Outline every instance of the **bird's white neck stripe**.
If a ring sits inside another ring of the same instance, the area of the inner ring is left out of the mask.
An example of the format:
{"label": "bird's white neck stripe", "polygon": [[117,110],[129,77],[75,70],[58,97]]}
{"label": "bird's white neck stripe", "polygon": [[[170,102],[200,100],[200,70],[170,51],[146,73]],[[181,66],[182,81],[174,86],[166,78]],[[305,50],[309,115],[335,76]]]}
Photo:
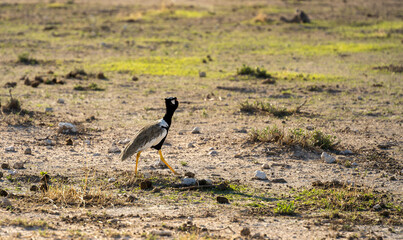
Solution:
{"label": "bird's white neck stripe", "polygon": [[160,119],[159,121],[159,125],[162,127],[166,127],[166,128],[170,126],[168,124],[164,119]]}

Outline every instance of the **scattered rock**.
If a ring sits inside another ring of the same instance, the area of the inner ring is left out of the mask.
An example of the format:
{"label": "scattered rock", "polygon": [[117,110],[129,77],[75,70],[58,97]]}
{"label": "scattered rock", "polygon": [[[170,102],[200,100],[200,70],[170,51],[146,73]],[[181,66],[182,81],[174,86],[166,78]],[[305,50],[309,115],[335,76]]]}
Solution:
{"label": "scattered rock", "polygon": [[33,154],[32,153],[32,152],[31,148],[27,148],[24,150],[24,154],[29,155]]}
{"label": "scattered rock", "polygon": [[112,183],[116,181],[116,178],[112,177],[113,178],[109,178],[108,181],[110,183]]}
{"label": "scattered rock", "polygon": [[226,198],[221,196],[217,196],[216,200],[217,200],[218,203],[223,204],[229,204],[229,200]]}
{"label": "scattered rock", "polygon": [[190,178],[194,178],[195,174],[192,172],[187,172],[186,171],[185,176]]}
{"label": "scattered rock", "polygon": [[354,162],[350,165],[353,167],[358,167],[358,164],[355,162]]}
{"label": "scattered rock", "polygon": [[116,146],[112,146],[112,147],[108,149],[108,153],[119,153],[122,151]]}
{"label": "scattered rock", "polygon": [[194,129],[190,132],[193,134],[200,134],[200,128],[198,127],[197,127],[193,128]]}
{"label": "scattered rock", "polygon": [[160,236],[168,237],[172,236],[172,233],[170,231],[154,230],[150,232],[150,234]]}
{"label": "scattered rock", "polygon": [[8,82],[2,87],[7,88],[15,88],[17,86],[17,82]]}
{"label": "scattered rock", "polygon": [[188,143],[187,147],[190,148],[194,148],[195,147],[193,143]]}
{"label": "scattered rock", "polygon": [[37,192],[35,191],[39,191],[39,189],[37,185],[33,185],[30,187],[30,191]]}
{"label": "scattered rock", "polygon": [[22,162],[16,162],[13,166],[14,169],[24,169],[24,163]]}
{"label": "scattered rock", "polygon": [[353,155],[354,153],[350,150],[346,149],[346,150],[340,152],[340,154],[345,155]]}
{"label": "scattered rock", "polygon": [[7,197],[8,196],[8,192],[2,189],[0,189],[0,196],[3,197]]}
{"label": "scattered rock", "polygon": [[69,79],[82,79],[86,77],[87,75],[87,74],[84,70],[80,69],[78,69],[73,71],[72,71],[68,73],[65,77]]}
{"label": "scattered rock", "polygon": [[106,80],[107,78],[104,74],[103,72],[99,72],[96,77],[98,78],[96,79]]}
{"label": "scattered rock", "polygon": [[142,190],[151,189],[152,187],[152,182],[148,180],[145,180],[141,182],[140,185],[140,189]]}
{"label": "scattered rock", "polygon": [[270,165],[266,163],[262,165],[262,169],[270,169]]}
{"label": "scattered rock", "polygon": [[132,139],[127,138],[123,140],[121,140],[117,143],[125,145],[129,143],[131,140]]}
{"label": "scattered rock", "polygon": [[89,140],[84,140],[84,143],[88,145],[91,145],[91,141]]}
{"label": "scattered rock", "polygon": [[140,79],[136,76],[133,76],[132,79],[132,81],[138,81]]}
{"label": "scattered rock", "polygon": [[130,197],[129,195],[126,201],[129,202],[133,202],[137,200],[137,199],[134,195],[130,195]]}
{"label": "scattered rock", "polygon": [[73,145],[73,142],[71,138],[70,138],[66,140],[66,145]]}
{"label": "scattered rock", "polygon": [[206,72],[201,71],[200,73],[199,71],[199,77],[202,78],[206,77]]}
{"label": "scattered rock", "polygon": [[58,125],[59,129],[58,127],[58,133],[77,133],[77,129],[75,125],[70,123],[64,122],[60,122]]}
{"label": "scattered rock", "polygon": [[210,156],[217,156],[218,154],[218,152],[214,150],[211,151],[207,154]]}
{"label": "scattered rock", "polygon": [[96,119],[95,116],[92,116],[86,119],[87,122],[91,122],[95,120]]}
{"label": "scattered rock", "polygon": [[57,100],[57,103],[62,104],[66,103],[65,102],[65,100],[60,98]]}
{"label": "scattered rock", "polygon": [[19,172],[16,170],[8,170],[8,173],[13,176],[14,175],[15,175]]}
{"label": "scattered rock", "polygon": [[358,96],[357,99],[361,101],[364,99],[360,96]]}
{"label": "scattered rock", "polygon": [[184,185],[191,186],[196,184],[196,179],[192,178],[190,178],[186,177],[182,179],[182,184]]}
{"label": "scattered rock", "polygon": [[378,211],[382,209],[381,205],[379,204],[377,204],[373,206],[373,209],[376,211]]}
{"label": "scattered rock", "polygon": [[321,159],[325,162],[331,164],[331,163],[335,163],[336,161],[336,159],[334,157],[330,155],[325,152],[324,151],[321,155]]}
{"label": "scattered rock", "polygon": [[263,79],[262,84],[275,84],[276,82],[276,80],[272,78],[268,78],[264,80]]}
{"label": "scattered rock", "polygon": [[397,178],[395,176],[391,176],[390,179],[390,181],[397,181]]}
{"label": "scattered rock", "polygon": [[275,178],[277,179],[272,179],[271,182],[274,183],[287,183],[287,181],[283,178]]}
{"label": "scattered rock", "polygon": [[251,237],[254,239],[261,239],[262,237],[260,233],[256,233]]}
{"label": "scattered rock", "polygon": [[314,129],[314,127],[312,126],[307,126],[306,129],[310,131],[313,131]]}
{"label": "scattered rock", "polygon": [[48,139],[45,140],[45,145],[48,146],[52,146],[53,144],[52,140]]}
{"label": "scattered rock", "polygon": [[2,163],[1,166],[2,169],[10,169],[10,168],[9,164],[5,163]]}
{"label": "scattered rock", "polygon": [[265,172],[257,170],[254,174],[255,174],[255,178],[261,180],[267,180],[267,176]]}
{"label": "scattered rock", "polygon": [[6,147],[5,150],[7,152],[15,152],[15,150],[14,146],[8,146],[10,147]]}
{"label": "scattered rock", "polygon": [[240,233],[241,235],[242,236],[246,236],[244,237],[249,236],[250,236],[251,233],[249,228],[247,227],[243,227]]}
{"label": "scattered rock", "polygon": [[0,206],[4,208],[11,208],[12,206],[12,205],[8,198],[2,197],[4,198],[0,199]]}
{"label": "scattered rock", "polygon": [[53,112],[53,108],[49,107],[48,107],[46,108],[45,109],[45,113],[52,112]]}

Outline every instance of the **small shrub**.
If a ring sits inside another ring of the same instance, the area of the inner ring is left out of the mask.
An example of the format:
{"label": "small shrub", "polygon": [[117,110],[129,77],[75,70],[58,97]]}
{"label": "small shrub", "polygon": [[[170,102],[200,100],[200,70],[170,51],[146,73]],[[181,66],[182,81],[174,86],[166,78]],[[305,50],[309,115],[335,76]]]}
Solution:
{"label": "small shrub", "polygon": [[262,112],[260,113],[268,113],[274,116],[279,118],[292,115],[297,111],[293,110],[290,110],[284,107],[279,107],[275,106],[268,102],[255,101],[255,102],[251,104],[247,101],[246,101],[242,103],[241,104],[240,110],[243,112],[252,113]]}
{"label": "small shrub", "polygon": [[28,65],[35,65],[39,63],[39,61],[35,59],[30,57],[28,53],[23,53],[19,55],[18,56],[18,61],[16,62]]}
{"label": "small shrub", "polygon": [[251,67],[244,64],[240,69],[237,69],[237,75],[246,75],[258,78],[271,78],[272,76],[264,69],[258,68],[260,67],[251,68]]}
{"label": "small shrub", "polygon": [[96,83],[93,83],[89,84],[89,85],[85,87],[81,85],[75,85],[73,89],[77,91],[85,91],[89,90],[96,91],[104,91],[104,89],[99,87]]}
{"label": "small shrub", "polygon": [[328,135],[323,133],[320,131],[315,130],[312,136],[313,145],[325,150],[332,149],[336,144],[335,139],[337,138],[334,136]]}
{"label": "small shrub", "polygon": [[295,208],[294,201],[292,201],[288,203],[286,202],[281,202],[277,203],[277,207],[274,210],[274,211],[276,214],[285,215],[294,215],[295,213]]}

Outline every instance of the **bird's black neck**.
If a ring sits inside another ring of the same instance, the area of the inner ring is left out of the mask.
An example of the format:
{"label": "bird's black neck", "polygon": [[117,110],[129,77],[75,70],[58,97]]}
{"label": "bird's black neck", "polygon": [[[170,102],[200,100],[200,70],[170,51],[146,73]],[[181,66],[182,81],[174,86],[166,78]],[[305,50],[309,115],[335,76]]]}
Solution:
{"label": "bird's black neck", "polygon": [[163,118],[168,125],[168,129],[171,125],[172,119],[173,114],[175,113],[172,111],[167,110],[167,111]]}

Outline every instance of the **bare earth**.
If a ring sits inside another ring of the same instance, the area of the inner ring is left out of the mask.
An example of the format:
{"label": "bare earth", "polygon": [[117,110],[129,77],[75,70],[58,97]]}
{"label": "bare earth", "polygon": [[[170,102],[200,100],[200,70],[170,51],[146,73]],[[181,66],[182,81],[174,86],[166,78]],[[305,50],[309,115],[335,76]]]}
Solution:
{"label": "bare earth", "polygon": [[[0,116],[0,191],[0,239],[30,238],[73,239],[235,239],[402,239],[403,155],[403,3],[397,0],[371,1],[146,1],[44,1],[1,1],[0,6],[0,96],[2,110]],[[170,170],[157,165],[158,155],[154,150],[143,151],[139,163],[139,177],[134,177],[134,156],[128,161],[121,162],[113,148],[122,150],[127,142],[144,124],[161,118],[165,110],[163,98],[175,95],[180,100],[168,137],[162,149],[165,159],[180,174],[176,177]],[[335,140],[330,148],[305,142],[252,139],[253,131],[275,126],[286,135],[297,129],[308,137],[318,131]],[[265,69],[270,76],[262,78],[237,74],[244,65]],[[297,8],[309,15],[311,23],[286,23],[280,17],[292,19]],[[21,102],[21,110],[9,112],[10,88],[3,88],[10,81],[18,84],[11,90],[12,98]],[[259,103],[287,109],[290,113],[280,117],[272,111],[258,110]],[[60,122],[74,123],[78,133],[58,132]],[[189,171],[198,182],[194,188],[180,184]],[[320,157],[323,151],[335,157],[335,163],[327,163]],[[266,180],[257,180],[254,173],[259,170],[268,175]],[[24,83],[28,79],[34,83],[39,76],[44,80],[36,87]],[[146,180],[153,184],[149,189],[139,188]],[[216,197],[225,197],[230,203],[220,204]],[[196,126],[200,133],[191,133]],[[32,154],[24,154],[29,147]],[[276,83],[267,84],[268,78]],[[47,173],[49,181],[42,179]]]}

